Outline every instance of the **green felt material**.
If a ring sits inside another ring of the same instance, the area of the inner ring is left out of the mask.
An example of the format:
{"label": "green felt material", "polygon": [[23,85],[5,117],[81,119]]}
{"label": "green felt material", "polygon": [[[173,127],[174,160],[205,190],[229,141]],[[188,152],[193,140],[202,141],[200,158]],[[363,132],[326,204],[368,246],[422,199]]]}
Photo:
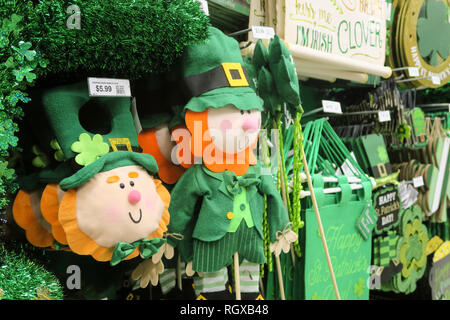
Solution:
{"label": "green felt material", "polygon": [[71,176],[61,181],[60,186],[62,190],[66,190],[79,187],[91,179],[97,172],[105,172],[119,167],[135,165],[139,165],[146,169],[152,175],[158,173],[158,167],[154,158],[150,154],[122,151],[115,152],[111,152],[101,157],[91,164],[84,167]]}
{"label": "green felt material", "polygon": [[244,220],[248,228],[252,228],[254,225],[252,218],[250,209],[250,205],[247,199],[247,195],[246,188],[240,187],[241,192],[235,195],[234,200],[233,207],[233,211],[234,216],[231,220],[230,226],[227,232],[236,232],[243,219]]}
{"label": "green felt material", "polygon": [[[245,65],[241,55],[238,42],[232,38],[227,36],[221,31],[211,26],[208,30],[208,40],[204,43],[188,46],[185,51],[182,58],[182,68],[184,77],[201,74],[217,67],[224,63],[239,63]],[[195,112],[202,112],[210,107],[215,108],[219,108],[231,104],[241,110],[248,110],[255,109],[262,110],[263,102],[249,85],[248,87],[230,87],[218,88],[207,92],[197,97],[192,97],[185,106],[183,110],[191,110]]]}
{"label": "green felt material", "polygon": [[140,117],[140,122],[143,129],[150,129],[155,128],[160,125],[163,124],[168,123],[170,122],[172,118],[171,114],[167,113],[158,113],[156,114],[148,115],[144,118]]}
{"label": "green felt material", "polygon": [[268,51],[267,49],[261,40],[258,40],[256,44],[254,49],[252,62],[255,68],[258,70],[263,67],[264,67],[268,66],[269,62]]}
{"label": "green felt material", "polygon": [[[220,240],[229,230],[231,221],[227,216],[229,212],[233,212],[234,196],[228,192],[221,174],[214,173],[201,165],[194,165],[185,172],[172,190],[169,211],[171,215],[171,220],[168,228],[170,233],[180,233],[185,237],[181,242],[168,238],[169,243],[175,246],[179,246],[180,253],[184,261],[192,261],[192,238],[208,242]],[[249,168],[247,174],[254,174],[259,181],[247,187],[247,198],[249,202],[252,218],[259,236],[263,240],[262,223],[264,208],[264,195],[267,195],[267,205],[270,240],[273,244],[276,240],[276,232],[284,229],[289,221],[287,213],[280,195],[270,175],[260,175],[262,167],[258,164]]]}
{"label": "green felt material", "polygon": [[277,90],[284,101],[292,105],[296,106],[300,104],[299,85],[297,74],[290,52],[279,37],[276,34],[273,39],[271,39],[269,46],[269,63],[271,72],[272,72]]}
{"label": "green felt material", "polygon": [[193,270],[200,272],[215,272],[233,263],[234,252],[238,252],[240,264],[244,260],[257,264],[263,264],[267,261],[264,254],[263,241],[258,231],[253,227],[249,229],[243,220],[235,232],[227,232],[224,237],[217,241],[210,241],[210,242],[194,239],[193,246]]}
{"label": "green felt material", "polygon": [[[130,99],[122,97],[106,97],[90,98],[86,81],[78,83],[50,88],[43,91],[42,95],[33,98],[33,103],[42,104],[51,125],[65,157],[69,159],[76,155],[71,148],[72,144],[78,140],[81,133],[88,133],[92,136],[99,132],[107,143],[109,138],[128,138],[132,146],[138,147],[136,132],[133,119],[130,110]],[[80,120],[80,112],[82,110],[87,113],[84,124]],[[82,126],[88,126],[92,133]],[[83,108],[86,104],[87,109]]]}
{"label": "green felt material", "polygon": [[[390,166],[387,166],[390,162],[389,158],[384,141],[383,135],[377,134],[371,134],[360,138],[363,147],[367,156],[368,162],[373,175],[377,178],[386,174],[388,175],[391,173]],[[385,166],[386,172],[378,169],[378,165]]]}

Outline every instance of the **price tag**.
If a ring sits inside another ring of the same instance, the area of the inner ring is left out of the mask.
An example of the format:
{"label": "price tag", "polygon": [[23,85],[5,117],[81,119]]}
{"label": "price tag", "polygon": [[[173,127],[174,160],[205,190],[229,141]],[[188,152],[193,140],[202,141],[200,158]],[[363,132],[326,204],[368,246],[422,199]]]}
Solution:
{"label": "price tag", "polygon": [[432,76],[431,79],[433,84],[438,85],[442,84],[441,83],[440,78],[437,76]]}
{"label": "price tag", "polygon": [[196,1],[200,3],[201,10],[202,9],[205,14],[205,15],[209,16],[209,9],[208,4],[206,0],[198,0]]}
{"label": "price tag", "polygon": [[253,37],[257,39],[270,39],[274,37],[275,33],[274,29],[273,27],[257,26],[252,26],[252,29]]}
{"label": "price tag", "polygon": [[418,77],[419,75],[419,69],[416,67],[409,67],[408,70],[409,76],[412,77]]}
{"label": "price tag", "polygon": [[416,188],[420,187],[424,185],[423,177],[422,176],[418,176],[418,177],[413,178],[413,184],[415,188]]}
{"label": "price tag", "polygon": [[390,112],[388,111],[380,111],[378,112],[379,122],[386,122],[391,121]]}
{"label": "price tag", "polygon": [[389,3],[385,2],[385,12],[386,20],[390,21],[391,19],[391,13],[392,7],[392,3]]}
{"label": "price tag", "polygon": [[120,79],[98,78],[88,78],[89,94],[92,97],[131,97],[130,83],[128,79]]}
{"label": "price tag", "polygon": [[333,113],[342,114],[341,106],[340,102],[335,101],[323,100],[322,99],[323,112],[328,113]]}

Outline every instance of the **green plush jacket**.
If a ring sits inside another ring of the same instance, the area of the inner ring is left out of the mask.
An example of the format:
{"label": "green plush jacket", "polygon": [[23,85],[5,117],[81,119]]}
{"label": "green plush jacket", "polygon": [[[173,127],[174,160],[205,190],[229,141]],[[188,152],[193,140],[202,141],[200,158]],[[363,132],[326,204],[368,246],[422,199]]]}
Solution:
{"label": "green plush jacket", "polygon": [[[168,241],[173,247],[177,246],[184,261],[192,261],[192,246],[193,239],[209,242],[220,240],[228,232],[230,225],[230,219],[228,213],[233,211],[234,196],[227,191],[227,186],[223,177],[223,173],[215,173],[209,170],[204,166],[199,164],[193,166],[186,171],[177,183],[171,193],[171,201],[169,206],[170,222],[167,232],[182,234],[184,238],[181,242],[169,237]],[[255,227],[262,239],[264,238],[262,229],[264,208],[264,195],[267,195],[267,205],[269,234],[271,243],[276,242],[276,232],[284,229],[290,221],[283,202],[271,175],[261,175],[261,166],[257,164],[249,167],[247,174],[255,174],[259,181],[247,187],[247,197]]]}

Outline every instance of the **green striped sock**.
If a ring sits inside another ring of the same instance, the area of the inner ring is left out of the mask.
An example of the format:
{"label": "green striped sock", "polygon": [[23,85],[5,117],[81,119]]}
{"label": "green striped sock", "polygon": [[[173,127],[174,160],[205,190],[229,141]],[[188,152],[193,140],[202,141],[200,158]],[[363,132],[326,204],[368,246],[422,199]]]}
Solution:
{"label": "green striped sock", "polygon": [[197,276],[194,277],[194,282],[195,290],[197,297],[201,293],[214,292],[218,292],[226,290],[226,283],[228,280],[228,272],[226,266],[220,270],[216,272],[203,273],[203,277]]}
{"label": "green striped sock", "polygon": [[383,237],[380,242],[380,252],[379,250],[380,258],[380,265],[385,267],[389,265],[390,259],[390,253],[389,236],[385,236],[387,237]]}
{"label": "green striped sock", "polygon": [[378,237],[374,239],[374,243],[373,252],[374,255],[373,260],[374,265],[378,266],[380,265],[379,254],[379,246],[380,238]]}
{"label": "green striped sock", "polygon": [[166,294],[172,290],[175,286],[176,282],[176,270],[171,268],[163,271],[163,272],[160,276],[159,282],[160,282],[162,294]]}
{"label": "green striped sock", "polygon": [[239,268],[240,274],[240,282],[241,292],[246,293],[255,293],[259,292],[259,265],[250,262],[244,259]]}

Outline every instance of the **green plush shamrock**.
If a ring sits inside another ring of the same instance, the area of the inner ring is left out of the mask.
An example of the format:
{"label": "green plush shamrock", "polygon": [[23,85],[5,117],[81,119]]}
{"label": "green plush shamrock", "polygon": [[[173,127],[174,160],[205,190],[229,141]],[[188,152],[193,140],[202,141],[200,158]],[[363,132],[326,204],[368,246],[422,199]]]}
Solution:
{"label": "green plush shamrock", "polygon": [[99,134],[93,135],[92,140],[88,133],[81,133],[78,141],[74,142],[71,147],[71,150],[79,154],[75,158],[76,163],[83,166],[86,166],[90,164],[109,152],[109,145],[103,141],[103,137]]}
{"label": "green plush shamrock", "polygon": [[58,162],[61,162],[65,160],[65,158],[62,150],[59,144],[56,139],[52,139],[54,140],[51,140],[50,145],[53,150],[55,150],[54,157]]}
{"label": "green plush shamrock", "polygon": [[438,57],[438,54],[443,61],[449,56],[450,43],[449,39],[450,33],[450,24],[447,19],[447,8],[444,2],[433,0],[428,0],[426,4],[426,17],[421,17],[418,19],[417,26],[418,44],[420,52],[423,57],[428,57],[431,65],[436,66],[440,64]]}
{"label": "green plush shamrock", "polygon": [[358,296],[359,299],[363,294],[364,292],[364,280],[361,278],[359,278],[358,283],[353,286],[354,290],[353,288],[354,293]]}
{"label": "green plush shamrock", "polygon": [[36,154],[36,156],[32,161],[32,165],[38,168],[44,168],[48,166],[50,162],[50,161],[45,153],[36,145],[35,144],[32,148],[32,151],[35,156]]}
{"label": "green plush shamrock", "polygon": [[402,122],[397,129],[395,136],[399,138],[400,139],[406,139],[410,137],[411,128],[404,122]]}

